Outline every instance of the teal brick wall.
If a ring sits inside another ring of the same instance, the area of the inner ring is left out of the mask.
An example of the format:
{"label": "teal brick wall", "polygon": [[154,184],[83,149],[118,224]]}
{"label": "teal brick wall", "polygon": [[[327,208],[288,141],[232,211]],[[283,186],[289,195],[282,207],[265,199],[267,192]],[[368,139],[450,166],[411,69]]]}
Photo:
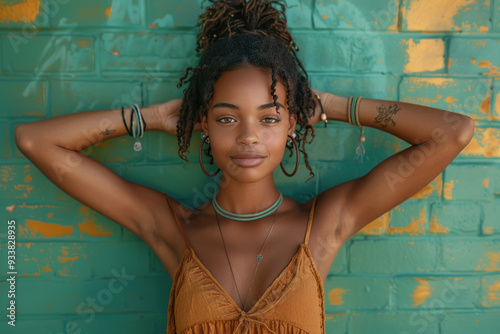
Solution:
{"label": "teal brick wall", "polygon": [[[288,20],[314,88],[345,96],[352,95],[417,103],[470,115],[477,122],[473,141],[441,175],[410,199],[369,224],[342,247],[325,282],[326,329],[328,333],[420,333],[441,334],[498,333],[500,319],[500,0],[289,0]],[[122,105],[159,103],[183,95],[176,85],[185,68],[195,63],[194,41],[201,0],[126,0],[17,0],[0,2],[0,210],[0,279],[1,333],[164,333],[171,281],[156,255],[136,235],[79,203],[56,188],[16,149],[13,137],[15,126],[22,123],[80,111],[117,108]],[[176,150],[176,137],[157,132],[145,134],[143,152],[133,152],[130,138],[117,138],[87,149],[83,152],[113,169],[122,176],[166,192],[191,208],[205,202],[217,188],[217,181],[203,176],[192,148],[189,164],[179,160]],[[276,182],[284,194],[303,202],[327,188],[366,173],[380,161],[407,146],[403,141],[375,129],[366,129],[368,162],[358,163],[353,158],[358,133],[344,123],[330,122],[327,129],[317,125],[317,138],[307,149],[316,178],[305,184],[309,172],[302,166],[293,180],[276,171]],[[7,223],[15,219],[17,230],[16,328],[7,325]],[[195,134],[192,145],[195,149],[201,140]]]}

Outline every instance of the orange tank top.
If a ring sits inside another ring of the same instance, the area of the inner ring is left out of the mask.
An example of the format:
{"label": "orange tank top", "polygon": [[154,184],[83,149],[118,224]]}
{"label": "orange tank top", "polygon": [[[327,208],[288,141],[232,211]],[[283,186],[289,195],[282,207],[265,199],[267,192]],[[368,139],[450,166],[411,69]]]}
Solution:
{"label": "orange tank top", "polygon": [[[174,217],[186,243],[186,250],[175,273],[169,301],[168,312],[167,334],[180,333],[185,334],[218,333],[290,333],[298,334],[313,333],[325,333],[324,324],[325,319],[324,304],[324,293],[322,281],[307,245],[312,222],[316,196],[310,212],[304,240],[299,246],[297,251],[287,266],[278,276],[249,311],[244,313],[200,261],[193,250],[177,216]],[[170,206],[175,216],[175,211],[169,200]]]}

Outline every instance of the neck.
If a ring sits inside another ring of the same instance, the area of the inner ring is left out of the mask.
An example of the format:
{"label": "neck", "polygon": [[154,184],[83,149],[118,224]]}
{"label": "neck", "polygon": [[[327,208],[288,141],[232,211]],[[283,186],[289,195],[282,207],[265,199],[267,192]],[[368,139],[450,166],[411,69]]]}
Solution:
{"label": "neck", "polygon": [[269,177],[254,183],[242,183],[232,179],[226,182],[221,182],[221,186],[217,194],[217,201],[222,208],[236,214],[245,214],[259,212],[271,206],[279,198],[279,192],[276,188],[271,174]]}

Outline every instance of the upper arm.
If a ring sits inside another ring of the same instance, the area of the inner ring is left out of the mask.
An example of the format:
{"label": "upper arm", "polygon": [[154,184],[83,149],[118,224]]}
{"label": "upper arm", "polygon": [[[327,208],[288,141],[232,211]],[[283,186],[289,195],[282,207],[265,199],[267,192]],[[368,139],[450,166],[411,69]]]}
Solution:
{"label": "upper arm", "polygon": [[106,166],[78,152],[51,145],[35,146],[29,143],[17,143],[20,149],[40,170],[46,176],[57,186],[72,197],[123,226],[138,236],[153,247],[158,243],[158,224],[164,224],[175,234],[175,222],[171,211],[168,207],[164,194],[151,188],[134,183],[124,179]]}

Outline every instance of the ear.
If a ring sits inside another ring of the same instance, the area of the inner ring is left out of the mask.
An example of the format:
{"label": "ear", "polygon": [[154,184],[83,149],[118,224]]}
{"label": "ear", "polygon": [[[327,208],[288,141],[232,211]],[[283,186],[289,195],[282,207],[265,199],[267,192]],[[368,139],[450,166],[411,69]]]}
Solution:
{"label": "ear", "polygon": [[202,131],[206,134],[204,135],[208,135],[208,126],[207,117],[204,115],[202,115],[201,118],[201,123]]}
{"label": "ear", "polygon": [[288,134],[289,135],[291,136],[295,131],[297,122],[297,115],[295,114],[290,114],[289,119],[290,127],[289,125]]}

